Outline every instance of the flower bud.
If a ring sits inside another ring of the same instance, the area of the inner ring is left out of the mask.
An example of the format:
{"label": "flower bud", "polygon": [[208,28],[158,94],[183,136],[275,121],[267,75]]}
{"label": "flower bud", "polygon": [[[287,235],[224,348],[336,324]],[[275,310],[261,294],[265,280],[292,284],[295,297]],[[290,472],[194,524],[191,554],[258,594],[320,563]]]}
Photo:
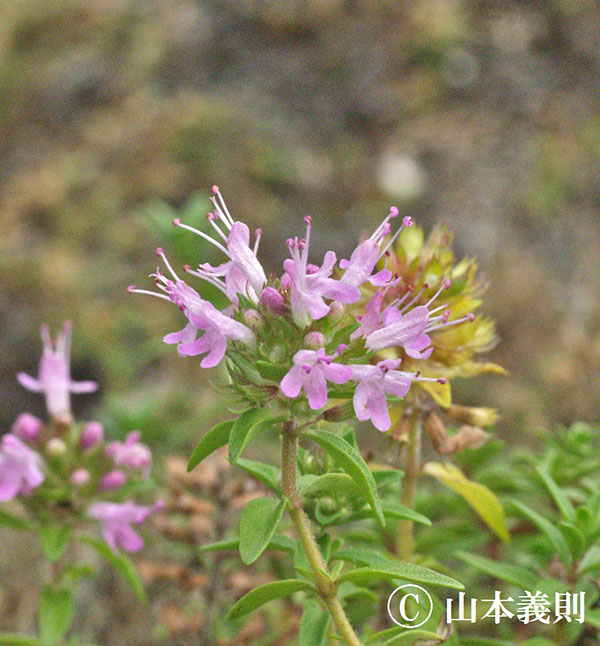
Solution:
{"label": "flower bud", "polygon": [[491,408],[479,407],[471,407],[452,404],[445,412],[451,417],[466,424],[482,428],[493,424],[497,421],[499,416],[495,410]]}
{"label": "flower bud", "polygon": [[340,422],[354,417],[354,412],[352,402],[350,401],[336,405],[324,411],[322,415],[323,419],[332,422]]}
{"label": "flower bud", "polygon": [[447,433],[444,425],[439,416],[432,412],[425,418],[424,428],[432,443],[435,450],[440,453],[450,453],[454,451],[454,444],[453,439]]}
{"label": "flower bud", "polygon": [[64,455],[67,451],[67,447],[65,443],[62,439],[58,438],[51,438],[46,445],[46,450],[48,454],[54,457],[59,457]]}
{"label": "flower bud", "polygon": [[307,334],[304,339],[304,343],[306,348],[314,350],[317,350],[324,347],[325,342],[325,338],[323,334],[316,331],[314,331]]}
{"label": "flower bud", "polygon": [[454,441],[454,450],[457,451],[465,449],[474,449],[479,447],[486,443],[490,438],[490,434],[477,427],[465,425],[460,428],[458,433],[452,438]]}
{"label": "flower bud", "polygon": [[262,292],[259,303],[271,314],[282,315],[285,311],[285,304],[283,296],[278,291],[272,287],[266,287]]}
{"label": "flower bud", "polygon": [[328,317],[331,321],[335,323],[339,321],[345,316],[346,310],[345,306],[341,302],[335,301],[331,303]]}
{"label": "flower bud", "polygon": [[35,444],[39,438],[39,436],[42,426],[42,422],[36,417],[28,413],[24,413],[19,416],[14,423],[11,432],[22,440],[31,444]]}
{"label": "flower bud", "polygon": [[120,488],[126,483],[127,479],[126,474],[119,470],[114,470],[104,475],[99,482],[98,487],[99,491],[113,491]]}
{"label": "flower bud", "polygon": [[103,427],[99,422],[93,421],[85,424],[80,437],[80,445],[85,450],[93,447],[103,441]]}
{"label": "flower bud", "polygon": [[70,480],[72,484],[78,487],[83,487],[89,482],[90,478],[90,472],[83,468],[79,468],[72,473],[70,477]]}
{"label": "flower bud", "polygon": [[262,317],[256,309],[250,309],[245,311],[243,316],[245,324],[250,328],[255,331],[257,331],[263,321]]}

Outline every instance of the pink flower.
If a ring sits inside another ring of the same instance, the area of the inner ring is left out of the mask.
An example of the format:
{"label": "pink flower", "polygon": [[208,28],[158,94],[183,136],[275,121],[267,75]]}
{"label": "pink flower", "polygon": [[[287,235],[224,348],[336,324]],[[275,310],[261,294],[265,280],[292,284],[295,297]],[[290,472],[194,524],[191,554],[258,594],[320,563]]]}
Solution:
{"label": "pink flower", "polygon": [[[178,344],[178,352],[180,356],[195,356],[208,353],[201,363],[202,368],[210,368],[218,365],[225,355],[228,339],[238,341],[252,347],[255,342],[255,335],[248,327],[232,318],[231,313],[220,312],[209,302],[201,298],[199,294],[176,275],[166,258],[163,250],[159,248],[157,253],[162,259],[175,280],[170,279],[158,272],[154,275],[156,284],[164,293],[140,290],[133,286],[128,287],[128,292],[152,295],[176,303],[190,322],[180,331],[166,335],[163,340],[170,344]],[[199,331],[205,332],[201,337],[197,338]]]}
{"label": "pink flower", "polygon": [[301,350],[294,355],[294,365],[283,378],[280,386],[282,391],[287,397],[296,398],[303,387],[308,399],[309,405],[314,411],[322,408],[327,403],[327,380],[340,384],[347,382],[352,377],[353,371],[351,367],[343,364],[333,363],[333,357],[325,355],[325,348],[316,351],[308,350]]}
{"label": "pink flower", "polygon": [[150,449],[145,445],[139,442],[141,435],[140,431],[134,431],[127,434],[124,442],[114,441],[107,444],[105,451],[106,455],[111,457],[115,466],[119,466],[139,470],[143,473],[144,477],[148,477],[152,461],[152,455]]}
{"label": "pink flower", "polygon": [[103,502],[92,504],[88,511],[89,516],[103,522],[103,537],[114,552],[120,547],[127,552],[136,552],[142,549],[144,542],[143,538],[131,527],[132,524],[140,525],[159,507],[158,503],[152,506],[140,506],[131,501],[123,503],[115,503]]}
{"label": "pink flower", "polygon": [[390,282],[393,274],[386,268],[373,274],[374,269],[401,232],[404,227],[413,225],[410,217],[403,218],[402,224],[388,242],[383,247],[383,242],[391,230],[389,221],[399,215],[397,207],[391,207],[389,214],[375,231],[370,238],[358,245],[352,254],[350,260],[340,260],[339,266],[346,271],[340,281],[345,284],[359,287],[368,280],[373,286],[381,286]]}
{"label": "pink flower", "polygon": [[390,347],[402,347],[409,357],[416,359],[427,359],[433,351],[429,334],[434,331],[475,319],[471,313],[461,318],[449,321],[451,310],[446,310],[447,304],[429,309],[442,291],[449,288],[451,284],[450,279],[445,279],[433,297],[424,305],[413,306],[418,300],[426,286],[406,304],[404,303],[412,293],[408,291],[404,297],[395,301],[381,313],[381,307],[386,290],[378,290],[366,307],[364,316],[359,318],[360,326],[352,335],[352,340],[363,335],[367,349],[375,351]]}
{"label": "pink flower", "polygon": [[42,325],[41,334],[43,342],[43,352],[39,366],[38,378],[36,379],[22,372],[18,373],[17,377],[22,386],[34,392],[44,392],[46,400],[46,406],[50,416],[59,421],[67,423],[71,420],[70,403],[70,394],[90,393],[97,389],[97,383],[92,381],[73,382],[70,377],[70,353],[72,324],[66,321],[54,344],[50,336],[48,326]]}
{"label": "pink flower", "polygon": [[19,494],[27,494],[43,483],[44,477],[42,470],[43,462],[39,454],[30,448],[13,434],[5,434],[0,443],[0,501],[5,501],[13,499]]}
{"label": "pink flower", "polygon": [[242,222],[234,221],[229,212],[218,188],[214,185],[212,201],[216,211],[207,215],[210,223],[218,236],[224,244],[201,231],[184,224],[178,219],[173,220],[173,224],[191,231],[208,241],[215,246],[227,256],[229,260],[215,268],[208,263],[200,264],[198,270],[189,272],[216,286],[228,296],[232,303],[237,305],[238,299],[238,294],[243,294],[256,303],[267,281],[264,270],[256,256],[262,232],[259,228],[255,233],[255,243],[252,249],[250,245],[250,232],[248,226]]}
{"label": "pink flower", "polygon": [[39,438],[40,433],[42,426],[42,422],[36,417],[28,413],[24,413],[19,416],[14,423],[12,429],[12,433],[22,440],[31,444],[35,444]]}
{"label": "pink flower", "polygon": [[80,445],[85,450],[96,446],[103,441],[103,426],[98,422],[92,421],[86,423],[83,428],[80,438]]}
{"label": "pink flower", "polygon": [[434,379],[419,377],[417,373],[413,373],[397,370],[402,361],[398,360],[384,360],[374,365],[352,365],[352,380],[358,382],[353,399],[354,408],[357,418],[361,421],[371,420],[374,426],[381,431],[387,431],[391,425],[391,420],[389,415],[386,395],[392,395],[402,399],[407,393],[413,381],[437,381],[441,383],[446,383],[444,379]]}
{"label": "pink flower", "polygon": [[291,309],[293,318],[297,325],[305,327],[313,320],[317,320],[326,316],[330,309],[323,299],[327,298],[346,303],[353,303],[359,300],[361,295],[360,291],[355,285],[345,284],[330,277],[336,262],[336,254],[332,251],[327,251],[321,268],[308,264],[311,228],[311,219],[309,215],[305,219],[307,226],[306,240],[288,239],[288,245],[292,257],[285,260],[283,265],[287,275],[282,278],[282,285],[289,281],[291,292]]}

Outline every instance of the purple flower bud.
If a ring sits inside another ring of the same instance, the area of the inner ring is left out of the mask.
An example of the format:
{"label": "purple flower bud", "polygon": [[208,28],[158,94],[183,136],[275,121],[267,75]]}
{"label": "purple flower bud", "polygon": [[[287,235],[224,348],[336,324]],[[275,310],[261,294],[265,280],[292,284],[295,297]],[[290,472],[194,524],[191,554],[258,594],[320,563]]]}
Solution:
{"label": "purple flower bud", "polygon": [[104,475],[101,479],[98,485],[98,489],[101,491],[113,491],[122,487],[126,483],[127,479],[126,475],[122,471],[118,470],[114,470]]}
{"label": "purple flower bud", "polygon": [[266,287],[263,291],[260,300],[260,304],[268,311],[274,314],[280,315],[285,312],[285,304],[284,299],[278,291],[272,287]]}
{"label": "purple flower bud", "polygon": [[93,421],[85,424],[80,437],[80,444],[83,449],[88,449],[93,447],[103,441],[103,426],[98,422]]}
{"label": "purple flower bud", "polygon": [[90,480],[90,474],[87,470],[83,468],[79,468],[72,473],[70,479],[71,483],[76,486],[79,487],[85,486]]}
{"label": "purple flower bud", "polygon": [[22,440],[31,444],[35,444],[39,438],[40,430],[41,432],[42,422],[38,418],[28,413],[24,413],[19,416],[13,425],[11,432]]}
{"label": "purple flower bud", "polygon": [[322,332],[314,331],[309,333],[305,336],[304,341],[306,347],[312,350],[317,350],[323,347],[325,343],[325,338]]}

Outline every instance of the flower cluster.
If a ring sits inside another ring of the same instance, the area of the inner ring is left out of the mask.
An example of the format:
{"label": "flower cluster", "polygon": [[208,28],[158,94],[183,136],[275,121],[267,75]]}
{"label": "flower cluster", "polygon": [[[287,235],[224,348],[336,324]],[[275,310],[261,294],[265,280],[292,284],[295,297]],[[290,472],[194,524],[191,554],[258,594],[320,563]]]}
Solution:
{"label": "flower cluster", "polygon": [[46,325],[41,328],[43,351],[37,379],[20,372],[17,379],[25,388],[44,394],[50,422],[46,424],[29,413],[20,414],[10,431],[0,439],[0,502],[18,498],[40,524],[50,520],[59,507],[63,517],[67,509],[70,513],[70,522],[85,523],[90,517],[102,522],[104,538],[114,550],[119,546],[128,551],[137,551],[143,546],[143,539],[130,527],[144,521],[157,505],[141,506],[128,499],[149,476],[152,460],[150,449],[141,443],[139,432],[128,433],[124,441],[105,442],[102,424],[94,420],[80,425],[73,423],[70,405],[70,394],[93,392],[98,388],[95,382],[73,382],[70,377],[70,349],[72,325],[67,322],[54,342]]}
{"label": "flower cluster", "polygon": [[[414,382],[445,383],[444,376],[422,375],[416,363],[430,357],[433,351],[431,334],[474,321],[473,313],[465,312],[457,316],[441,296],[453,286],[449,276],[440,276],[434,290],[423,303],[422,297],[428,286],[415,293],[407,284],[401,297],[397,295],[402,279],[389,264],[390,252],[403,232],[413,226],[407,216],[395,227],[399,212],[394,206],[369,238],[359,243],[349,258],[338,262],[335,251],[327,251],[320,265],[309,262],[312,220],[306,216],[306,236],[287,239],[290,257],[285,260],[281,277],[267,276],[257,257],[262,231],[257,230],[252,246],[248,226],[233,219],[217,186],[213,188],[213,210],[208,214],[206,230],[196,229],[175,218],[173,225],[189,230],[209,242],[225,255],[226,261],[217,267],[201,262],[196,268],[185,266],[184,271],[217,287],[230,301],[222,312],[179,277],[160,248],[156,250],[166,269],[166,274],[157,269],[153,276],[158,292],[129,287],[129,292],[149,294],[176,303],[188,321],[182,330],[163,337],[165,342],[177,344],[180,356],[204,355],[200,365],[209,369],[225,361],[231,377],[231,387],[248,402],[261,405],[278,398],[296,400],[299,411],[305,401],[311,411],[320,411],[332,400],[352,398],[355,415],[360,420],[370,420],[381,432],[390,429],[389,403],[404,398]],[[394,357],[379,356],[393,348]],[[405,371],[405,359],[413,369]]]}

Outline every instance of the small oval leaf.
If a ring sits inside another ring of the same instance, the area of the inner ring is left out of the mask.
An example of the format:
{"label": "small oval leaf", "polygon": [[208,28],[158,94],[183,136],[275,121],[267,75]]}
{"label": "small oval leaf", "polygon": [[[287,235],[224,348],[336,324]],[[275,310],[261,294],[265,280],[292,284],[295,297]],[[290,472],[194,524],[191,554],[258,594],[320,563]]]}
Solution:
{"label": "small oval leaf", "polygon": [[229,459],[232,464],[235,464],[249,442],[260,432],[269,426],[278,422],[284,421],[288,418],[280,412],[266,408],[253,408],[245,411],[239,416],[233,425],[229,439]]}
{"label": "small oval leaf", "polygon": [[236,420],[227,420],[216,425],[205,434],[201,439],[194,450],[188,464],[187,468],[188,472],[192,471],[195,467],[209,455],[226,444],[229,440],[230,433],[235,421]]}
{"label": "small oval leaf", "polygon": [[274,498],[258,498],[250,501],[243,510],[240,520],[240,541],[239,548],[242,561],[247,565],[253,563],[267,547],[273,536],[281,520],[285,507],[285,501]]}
{"label": "small oval leaf", "polygon": [[280,597],[287,596],[299,591],[316,592],[315,586],[307,581],[299,579],[287,579],[280,581],[272,582],[264,584],[244,595],[231,609],[228,614],[229,620],[235,620],[255,610],[268,602]]}

